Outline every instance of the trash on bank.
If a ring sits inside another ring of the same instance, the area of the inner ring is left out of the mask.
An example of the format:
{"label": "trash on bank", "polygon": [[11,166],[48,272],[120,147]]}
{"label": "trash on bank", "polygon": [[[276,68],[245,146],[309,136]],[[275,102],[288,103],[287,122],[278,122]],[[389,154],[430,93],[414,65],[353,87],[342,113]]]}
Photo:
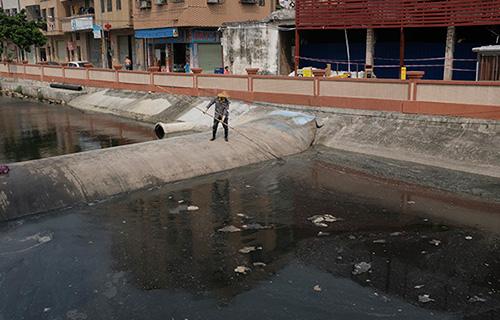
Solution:
{"label": "trash on bank", "polygon": [[187,207],[187,210],[190,211],[195,211],[199,210],[199,207],[197,206],[191,205]]}
{"label": "trash on bank", "polygon": [[374,240],[373,243],[378,244],[385,244],[386,242],[386,240],[384,239],[377,239],[379,240]]}
{"label": "trash on bank", "polygon": [[359,275],[368,272],[371,268],[371,264],[366,262],[361,262],[354,265],[354,269],[352,272],[353,275]]}
{"label": "trash on bank", "polygon": [[428,294],[422,294],[424,295],[419,295],[418,298],[419,298],[419,302],[424,303],[432,302],[436,300],[433,299],[429,297],[431,296]]}
{"label": "trash on bank", "polygon": [[472,240],[473,239],[472,236],[466,236],[465,239],[468,240]]}
{"label": "trash on bank", "polygon": [[389,236],[398,236],[402,235],[402,232],[394,232],[389,234],[391,235]]}
{"label": "trash on bank", "polygon": [[242,213],[238,213],[237,216],[243,219],[251,219],[251,217],[247,215]]}
{"label": "trash on bank", "polygon": [[241,229],[236,227],[232,225],[230,225],[225,227],[224,227],[218,230],[220,232],[237,232],[241,231]]}
{"label": "trash on bank", "polygon": [[328,232],[320,232],[322,231],[318,232],[317,236],[319,237],[328,236],[331,234]]}
{"label": "trash on bank", "polygon": [[417,285],[413,287],[416,289],[420,289],[424,287],[424,285]]}
{"label": "trash on bank", "polygon": [[313,288],[313,290],[317,292],[321,292],[322,290],[320,286],[319,285],[315,285]]}
{"label": "trash on bank", "polygon": [[234,269],[234,270],[236,273],[243,274],[248,274],[246,273],[251,271],[251,269],[250,268],[243,266],[239,266]]}

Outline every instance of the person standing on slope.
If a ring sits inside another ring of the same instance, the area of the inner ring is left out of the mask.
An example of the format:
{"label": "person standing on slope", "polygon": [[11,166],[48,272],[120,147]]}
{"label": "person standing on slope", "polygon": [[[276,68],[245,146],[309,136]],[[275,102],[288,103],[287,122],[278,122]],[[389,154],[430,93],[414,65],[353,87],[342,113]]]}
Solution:
{"label": "person standing on slope", "polygon": [[226,143],[228,140],[228,128],[229,106],[230,103],[228,99],[229,97],[226,91],[222,91],[224,92],[219,93],[216,98],[215,98],[207,105],[205,113],[208,111],[211,106],[215,104],[215,110],[213,126],[212,131],[213,135],[210,141],[214,141],[216,139],[216,135],[219,123],[221,122],[224,129],[224,136]]}

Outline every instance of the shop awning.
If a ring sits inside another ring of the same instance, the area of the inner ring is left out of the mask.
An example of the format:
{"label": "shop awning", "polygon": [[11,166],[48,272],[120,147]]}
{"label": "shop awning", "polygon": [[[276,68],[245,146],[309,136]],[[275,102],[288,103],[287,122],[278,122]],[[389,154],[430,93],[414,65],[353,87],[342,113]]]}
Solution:
{"label": "shop awning", "polygon": [[178,29],[176,28],[158,28],[154,29],[144,29],[136,30],[135,33],[135,38],[142,39],[150,39],[165,38],[169,38],[178,37]]}

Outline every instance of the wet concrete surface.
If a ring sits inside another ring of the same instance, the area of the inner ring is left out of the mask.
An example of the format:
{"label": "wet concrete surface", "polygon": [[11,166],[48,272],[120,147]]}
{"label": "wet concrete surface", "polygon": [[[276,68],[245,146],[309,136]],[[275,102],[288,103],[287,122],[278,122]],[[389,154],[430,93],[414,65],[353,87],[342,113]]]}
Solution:
{"label": "wet concrete surface", "polygon": [[133,143],[154,140],[155,138],[151,125],[146,125],[141,123],[123,119],[114,116],[102,114],[84,113],[68,107],[35,102],[4,97],[0,97],[0,163],[6,163],[23,161],[104,148]]}
{"label": "wet concrete surface", "polygon": [[[37,216],[0,225],[0,319],[337,319],[500,319],[500,204],[473,194],[460,195],[445,190],[443,182],[433,188],[393,179],[407,174],[412,165],[401,163],[387,172],[370,175],[367,164],[382,160],[350,156],[350,169],[336,163],[342,156],[334,151],[320,148],[287,159],[285,164],[267,163],[142,191],[82,207]],[[498,182],[484,177],[463,174],[463,190],[471,190],[470,184],[488,191]],[[322,227],[307,219],[312,216],[330,214],[339,220]],[[355,265],[362,262],[370,264],[370,270],[354,275]],[[427,167],[442,179],[449,177],[449,172]],[[245,275],[234,272],[239,265],[251,268]],[[217,231],[226,226],[233,226],[241,230],[234,232]]]}

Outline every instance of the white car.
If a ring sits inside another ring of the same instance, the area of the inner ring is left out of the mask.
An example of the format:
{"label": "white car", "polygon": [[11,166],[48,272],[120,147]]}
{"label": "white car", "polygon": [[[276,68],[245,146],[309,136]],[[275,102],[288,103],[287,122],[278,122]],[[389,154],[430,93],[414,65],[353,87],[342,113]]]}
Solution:
{"label": "white car", "polygon": [[71,61],[69,62],[68,62],[67,66],[71,68],[84,68],[85,64],[89,64],[89,62],[87,61]]}

